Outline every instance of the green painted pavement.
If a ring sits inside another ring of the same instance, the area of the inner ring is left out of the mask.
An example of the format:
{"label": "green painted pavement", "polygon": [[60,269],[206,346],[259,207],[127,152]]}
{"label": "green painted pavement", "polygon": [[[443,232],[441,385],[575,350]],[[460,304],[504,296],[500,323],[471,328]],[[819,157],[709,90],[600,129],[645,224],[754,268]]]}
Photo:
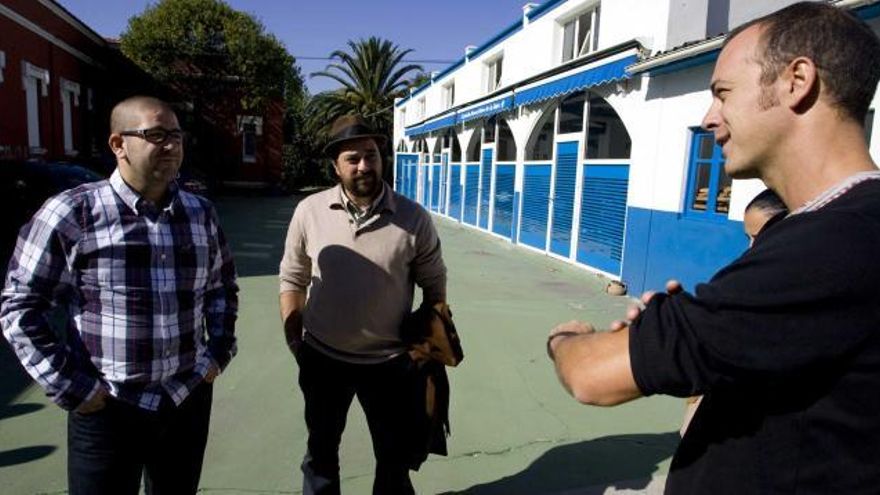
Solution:
{"label": "green painted pavement", "polygon": [[[443,218],[435,217],[449,271],[449,300],[467,353],[463,364],[449,372],[452,388],[450,456],[432,456],[413,477],[418,493],[529,494],[660,493],[683,411],[682,401],[664,397],[648,398],[615,408],[595,408],[577,404],[559,385],[544,350],[545,335],[555,323],[578,318],[603,326],[622,315],[629,299],[604,294],[606,279]],[[216,383],[211,431],[202,479],[202,493],[245,494],[300,493],[301,476],[298,465],[304,453],[306,435],[302,400],[296,384],[296,365],[283,342],[277,306],[277,270],[287,226],[295,201],[289,198],[223,198],[217,205],[240,272],[241,304],[238,327],[239,354]],[[0,370],[5,382],[0,393],[0,494],[65,493],[66,433],[65,414],[47,401],[40,390],[28,383],[6,351],[0,358]],[[353,406],[340,450],[344,493],[369,494],[372,481],[373,458],[366,424],[359,406]]]}

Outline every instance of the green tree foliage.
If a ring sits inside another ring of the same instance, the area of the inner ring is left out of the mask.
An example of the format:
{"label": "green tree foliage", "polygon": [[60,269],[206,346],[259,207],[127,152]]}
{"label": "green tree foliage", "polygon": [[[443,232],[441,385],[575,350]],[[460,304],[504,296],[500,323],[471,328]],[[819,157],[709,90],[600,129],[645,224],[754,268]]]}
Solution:
{"label": "green tree foliage", "polygon": [[395,98],[404,96],[408,93],[409,83],[407,76],[412,72],[419,72],[423,70],[421,66],[414,64],[403,64],[403,58],[410,53],[411,49],[401,49],[390,41],[375,37],[347,42],[349,51],[336,50],[330,56],[333,61],[323,71],[315,72],[312,76],[332,78],[342,86],[338,89],[318,94],[312,100],[313,114],[321,119],[328,127],[338,116],[355,113],[361,114],[375,130],[390,137],[393,129],[393,102]]}
{"label": "green tree foliage", "polygon": [[273,35],[266,33],[261,23],[249,15],[235,10],[221,0],[161,0],[129,20],[128,29],[121,37],[122,52],[148,73],[194,100],[208,101],[218,95],[228,95],[230,89],[234,89],[243,110],[261,111],[269,102],[283,98],[289,102],[302,93],[302,81],[294,59]]}

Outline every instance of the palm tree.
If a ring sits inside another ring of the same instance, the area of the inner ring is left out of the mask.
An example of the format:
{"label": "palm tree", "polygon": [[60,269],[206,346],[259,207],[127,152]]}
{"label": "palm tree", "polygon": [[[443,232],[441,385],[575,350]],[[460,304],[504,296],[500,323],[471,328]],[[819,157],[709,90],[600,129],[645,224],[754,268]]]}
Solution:
{"label": "palm tree", "polygon": [[424,71],[420,65],[412,64],[401,65],[404,57],[413,51],[409,49],[403,50],[390,41],[375,37],[347,42],[350,52],[335,50],[330,57],[333,61],[322,71],[312,73],[311,77],[328,77],[340,83],[341,88],[316,95],[311,103],[317,106],[315,114],[322,116],[321,120],[328,126],[339,116],[352,113],[361,114],[375,130],[390,137],[393,125],[393,102],[395,98],[406,96],[410,82],[407,78],[409,73]]}

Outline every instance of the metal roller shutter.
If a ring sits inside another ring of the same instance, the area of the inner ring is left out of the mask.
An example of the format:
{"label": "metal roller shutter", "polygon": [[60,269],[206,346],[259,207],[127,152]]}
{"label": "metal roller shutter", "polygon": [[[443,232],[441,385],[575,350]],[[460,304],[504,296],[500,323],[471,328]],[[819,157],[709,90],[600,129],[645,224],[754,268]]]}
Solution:
{"label": "metal roller shutter", "polygon": [[513,235],[513,216],[514,194],[515,165],[504,165],[500,164],[496,165],[495,178],[494,205],[492,231],[497,234],[512,239]]}
{"label": "metal roller shutter", "polygon": [[577,251],[577,261],[612,274],[620,274],[625,223],[629,165],[584,165],[583,184]]}
{"label": "metal roller shutter", "polygon": [[489,221],[489,216],[491,188],[491,180],[493,153],[491,149],[484,149],[482,155],[481,175],[479,189],[480,193],[479,206],[479,227],[483,229],[488,229]]}
{"label": "metal roller shutter", "polygon": [[464,211],[463,222],[476,226],[477,222],[478,195],[479,177],[480,165],[465,165],[465,191]]}
{"label": "metal roller shutter", "polygon": [[574,204],[574,195],[576,183],[578,142],[557,143],[557,153],[556,176],[554,182],[553,215],[550,248],[551,252],[565,257],[569,256],[571,248],[572,225]]}
{"label": "metal roller shutter", "polygon": [[519,242],[542,250],[546,250],[546,242],[551,173],[552,169],[551,165],[526,165],[525,167],[521,222],[520,229]]}

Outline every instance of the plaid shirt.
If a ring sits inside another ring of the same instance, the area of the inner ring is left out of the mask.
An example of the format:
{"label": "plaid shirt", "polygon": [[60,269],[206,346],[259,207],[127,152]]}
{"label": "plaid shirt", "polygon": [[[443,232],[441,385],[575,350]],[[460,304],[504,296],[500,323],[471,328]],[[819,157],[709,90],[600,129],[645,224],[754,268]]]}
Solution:
{"label": "plaid shirt", "polygon": [[[144,200],[123,181],[117,170],[108,180],[82,185],[49,199],[21,231],[8,271],[1,299],[0,320],[5,335],[28,372],[62,408],[73,409],[93,395],[103,384],[116,398],[148,410],[157,410],[163,392],[179,405],[202,380],[212,363],[224,369],[236,351],[234,327],[237,311],[237,288],[233,262],[213,206],[206,200],[171,186],[169,205],[161,210]],[[55,305],[66,309],[70,317],[63,337],[51,328],[47,316]]]}

